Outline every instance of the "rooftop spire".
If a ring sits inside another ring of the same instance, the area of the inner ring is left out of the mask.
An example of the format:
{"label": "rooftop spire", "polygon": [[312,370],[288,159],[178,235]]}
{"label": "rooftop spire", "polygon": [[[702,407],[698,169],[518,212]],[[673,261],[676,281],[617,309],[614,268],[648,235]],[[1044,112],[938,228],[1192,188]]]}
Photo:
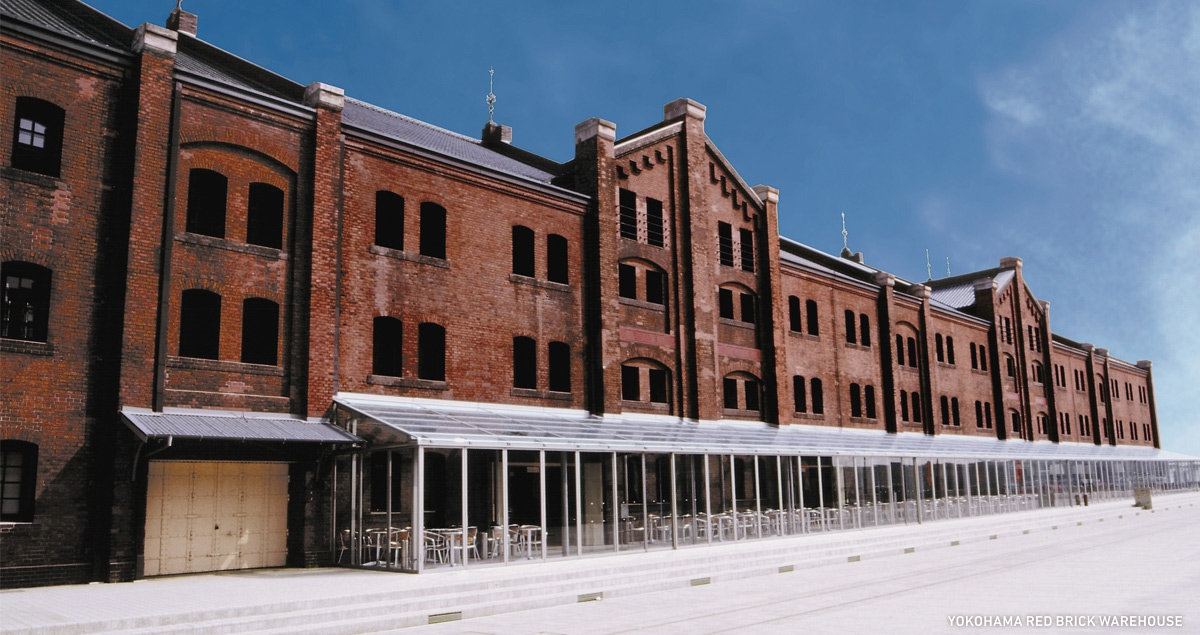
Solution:
{"label": "rooftop spire", "polygon": [[845,218],[845,214],[843,211],[841,214],[842,225],[842,229],[841,233],[843,238],[843,249],[848,251],[848,233],[846,227]]}
{"label": "rooftop spire", "polygon": [[950,259],[947,255],[946,260],[946,265],[947,277],[951,277]]}
{"label": "rooftop spire", "polygon": [[926,259],[927,275],[927,279],[932,281],[932,271],[931,266],[929,249],[927,248],[925,251]]}
{"label": "rooftop spire", "polygon": [[494,68],[489,68],[489,93],[486,98],[486,101],[488,105],[489,113],[489,123],[494,123],[493,117],[494,115],[494,105],[497,99],[493,91],[493,86]]}

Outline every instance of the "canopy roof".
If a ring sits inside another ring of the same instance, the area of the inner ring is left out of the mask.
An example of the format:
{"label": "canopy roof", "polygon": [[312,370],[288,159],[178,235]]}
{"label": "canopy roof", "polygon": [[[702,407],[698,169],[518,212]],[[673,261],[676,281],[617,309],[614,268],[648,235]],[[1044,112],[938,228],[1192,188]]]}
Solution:
{"label": "canopy roof", "polygon": [[140,408],[123,408],[120,413],[124,421],[143,442],[153,438],[197,439],[214,440],[344,443],[358,443],[360,439],[337,427],[323,421],[309,421],[281,415],[272,415],[218,412],[202,410],[176,409],[166,412],[156,412]]}
{"label": "canopy roof", "polygon": [[1193,457],[1151,448],[1070,443],[1011,441],[952,435],[931,436],[918,433],[891,434],[875,430],[844,429],[807,425],[774,425],[758,422],[688,421],[676,417],[625,415],[599,417],[580,410],[512,406],[346,393],[338,393],[333,402],[345,411],[337,417],[355,434],[376,446],[399,445],[458,448],[572,451],[603,451],[699,454],[899,456],[1012,459],[1056,459],[1197,460]]}

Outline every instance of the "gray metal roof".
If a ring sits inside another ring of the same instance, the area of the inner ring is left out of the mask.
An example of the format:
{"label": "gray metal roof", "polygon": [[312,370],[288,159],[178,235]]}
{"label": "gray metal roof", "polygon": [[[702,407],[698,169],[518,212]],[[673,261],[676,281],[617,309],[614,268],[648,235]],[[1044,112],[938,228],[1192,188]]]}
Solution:
{"label": "gray metal roof", "polygon": [[176,68],[215,82],[276,97],[296,104],[301,103],[305,87],[300,84],[202,40],[181,33],[175,61]]}
{"label": "gray metal roof", "polygon": [[543,183],[550,183],[553,174],[485,147],[480,140],[446,130],[418,120],[347,96],[342,116],[344,123],[395,140],[459,160],[508,174]]}
{"label": "gray metal roof", "polygon": [[898,456],[919,457],[1016,459],[1079,459],[1200,460],[1194,457],[1144,447],[1096,446],[1091,444],[1012,441],[951,435],[930,436],[917,433],[890,434],[882,431],[846,429],[806,425],[771,425],[759,422],[695,422],[660,416],[594,416],[580,410],[524,407],[339,393],[333,401],[351,412],[355,434],[374,445],[411,444],[426,446],[489,449],[564,450],[712,454]]}
{"label": "gray metal roof", "polygon": [[[962,308],[973,305],[975,301],[974,281],[989,276],[981,275],[973,280],[939,288],[933,285],[930,298],[955,308]],[[1015,272],[1011,269],[1001,270],[991,277],[998,285],[998,289],[1002,289],[1013,279]]]}
{"label": "gray metal roof", "polygon": [[124,51],[128,51],[132,43],[132,30],[104,14],[82,3],[59,1],[13,0],[0,0],[0,12],[4,17],[13,19],[45,29],[70,38]]}
{"label": "gray metal roof", "polygon": [[150,438],[164,438],[220,440],[349,443],[360,442],[359,438],[323,421],[309,421],[289,417],[285,415],[273,415],[220,413],[198,410],[167,412],[156,412],[139,408],[123,408],[120,413],[127,425],[144,441]]}

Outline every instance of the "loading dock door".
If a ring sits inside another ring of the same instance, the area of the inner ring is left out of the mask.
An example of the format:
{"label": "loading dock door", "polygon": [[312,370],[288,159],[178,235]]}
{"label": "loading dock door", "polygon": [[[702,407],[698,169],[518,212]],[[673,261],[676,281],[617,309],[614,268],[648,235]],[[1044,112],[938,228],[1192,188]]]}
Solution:
{"label": "loading dock door", "polygon": [[286,560],[288,467],[286,463],[150,461],[149,465],[144,560],[145,576],[182,573],[282,566]]}

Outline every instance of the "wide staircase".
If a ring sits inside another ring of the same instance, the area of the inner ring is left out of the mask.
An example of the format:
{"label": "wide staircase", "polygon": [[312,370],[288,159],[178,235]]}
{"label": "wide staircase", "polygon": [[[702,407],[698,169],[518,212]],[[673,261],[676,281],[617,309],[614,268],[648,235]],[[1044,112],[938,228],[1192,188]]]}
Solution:
{"label": "wide staircase", "polygon": [[[92,618],[2,630],[6,633],[280,633],[295,634],[366,633],[482,616],[753,577],[783,574],[797,569],[851,563],[990,540],[1001,540],[1035,532],[1064,531],[1076,526],[1104,522],[1135,522],[1142,516],[1200,503],[1200,493],[1156,495],[1154,511],[1141,510],[1124,501],[905,525],[615,555],[557,559],[542,563],[484,566],[418,575],[339,569],[286,569],[153,579],[122,585],[93,585],[81,589],[103,595],[107,589],[132,586],[134,591],[118,596],[123,609],[110,616],[99,606]],[[202,594],[201,599],[180,594]]]}

